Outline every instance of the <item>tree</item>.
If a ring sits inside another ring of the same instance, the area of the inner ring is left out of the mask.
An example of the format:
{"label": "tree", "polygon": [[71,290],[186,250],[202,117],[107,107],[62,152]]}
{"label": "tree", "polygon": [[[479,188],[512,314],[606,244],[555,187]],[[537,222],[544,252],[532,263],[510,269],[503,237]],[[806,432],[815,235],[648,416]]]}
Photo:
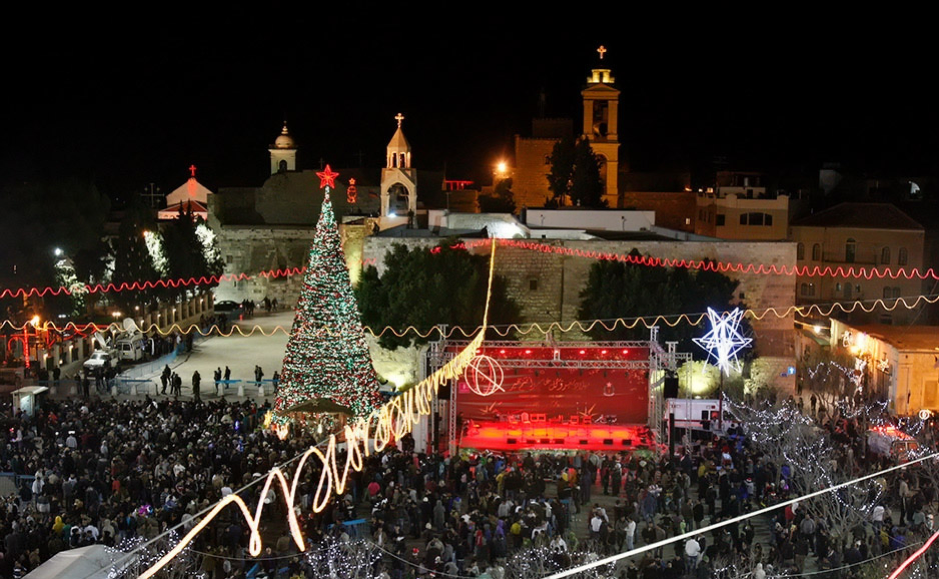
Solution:
{"label": "tree", "polygon": [[[837,443],[825,430],[818,427],[815,420],[799,411],[795,404],[788,400],[776,405],[765,404],[759,405],[729,401],[725,408],[745,425],[751,445],[764,456],[764,462],[771,464],[777,486],[788,485],[790,494],[798,496],[841,484],[855,478],[847,452],[848,443]],[[804,509],[825,521],[835,548],[842,551],[842,542],[850,539],[853,530],[869,521],[872,509],[883,497],[883,486],[880,481],[868,480],[800,502],[799,509]],[[781,475],[784,466],[788,467],[789,477],[783,482]]]}
{"label": "tree", "polygon": [[512,178],[500,180],[496,185],[492,195],[480,195],[477,200],[479,208],[482,213],[514,213],[516,208],[514,197],[512,190]]}
{"label": "tree", "polygon": [[559,206],[563,206],[569,203],[576,206],[594,208],[606,207],[606,201],[602,198],[604,190],[600,175],[601,160],[593,151],[587,138],[576,141],[570,138],[564,138],[556,143],[551,154],[551,169],[548,176],[549,188],[553,194],[553,202]]}
{"label": "tree", "polygon": [[810,390],[817,395],[821,405],[825,407],[830,411],[834,409],[837,402],[846,400],[850,406],[854,405],[855,396],[861,385],[860,380],[864,373],[855,369],[855,358],[846,351],[823,348],[806,349],[798,361],[799,378],[802,382],[803,388]]}
{"label": "tree", "polygon": [[[157,225],[152,222],[149,212],[139,202],[129,208],[119,226],[118,235],[111,240],[110,249],[114,267],[111,277],[111,282],[116,285],[127,283],[154,281],[160,278],[145,239],[145,233]],[[144,290],[137,292],[127,291],[114,293],[113,300],[126,312],[130,312],[135,305],[145,305],[155,297],[155,290]]]}
{"label": "tree", "polygon": [[319,217],[294,321],[286,348],[280,387],[273,411],[279,424],[287,423],[290,413],[343,413],[358,417],[366,416],[381,405],[378,379],[372,364],[359,312],[342,251],[338,229],[327,188]]}
{"label": "tree", "polygon": [[[178,218],[171,221],[162,229],[163,251],[167,261],[167,274],[170,279],[179,279],[183,280],[221,275],[223,268],[223,264],[213,239],[207,247],[198,230],[205,225],[201,217],[195,218],[189,209],[184,213],[181,208]],[[188,291],[195,290],[195,286],[182,285],[175,289],[168,290],[175,297],[181,297]],[[199,288],[204,289],[214,287],[217,283],[200,284]]]}
{"label": "tree", "polygon": [[[577,316],[583,320],[612,320],[622,318],[644,317],[650,324],[655,316],[705,312],[708,307],[723,311],[731,306],[737,282],[718,272],[699,269],[653,267],[614,261],[599,260],[591,266],[587,283],[580,295],[582,301]],[[700,355],[705,354],[689,340],[701,333],[701,328],[687,324],[677,324],[674,328],[660,322],[660,339],[679,342],[679,348]],[[594,339],[618,340],[647,339],[649,330],[644,324],[640,323],[630,329],[619,323],[611,332],[597,324],[588,334]],[[636,249],[629,254],[634,257],[642,257]]]}
{"label": "tree", "polygon": [[[488,254],[475,256],[458,247],[451,241],[443,243],[433,250],[419,247],[410,250],[402,244],[394,244],[385,257],[385,273],[380,277],[374,265],[366,268],[357,289],[365,323],[376,330],[389,326],[398,330],[412,326],[423,336],[438,324],[461,327],[468,332],[481,324],[485,305],[489,266]],[[489,318],[490,325],[510,324],[518,321],[519,309],[515,302],[507,296],[504,279],[497,275],[493,281]],[[387,331],[378,339],[382,347],[390,349],[425,343],[430,339],[437,339],[438,335],[423,337],[411,332],[400,338]]]}

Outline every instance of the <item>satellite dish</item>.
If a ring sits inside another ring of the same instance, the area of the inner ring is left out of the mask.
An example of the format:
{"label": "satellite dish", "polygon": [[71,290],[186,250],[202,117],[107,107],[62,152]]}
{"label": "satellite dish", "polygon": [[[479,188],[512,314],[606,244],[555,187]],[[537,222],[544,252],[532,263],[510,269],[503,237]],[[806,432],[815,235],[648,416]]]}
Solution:
{"label": "satellite dish", "polygon": [[138,329],[137,323],[131,318],[125,318],[122,325],[125,332],[132,333],[137,333]]}

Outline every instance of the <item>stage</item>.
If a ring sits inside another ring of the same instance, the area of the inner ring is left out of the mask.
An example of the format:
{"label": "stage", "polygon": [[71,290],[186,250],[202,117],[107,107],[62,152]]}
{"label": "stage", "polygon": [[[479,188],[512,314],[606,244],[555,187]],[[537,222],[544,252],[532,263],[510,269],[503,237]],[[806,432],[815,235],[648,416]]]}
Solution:
{"label": "stage", "polygon": [[[550,344],[507,342],[486,342],[479,352],[479,362],[455,382],[449,401],[455,447],[500,450],[551,449],[620,451],[654,446],[654,435],[648,430],[650,351],[649,342],[607,342]],[[456,352],[459,345],[447,343]]]}
{"label": "stage", "polygon": [[547,420],[541,415],[529,415],[502,421],[471,421],[463,426],[463,432],[459,444],[461,448],[499,450],[546,449],[608,451],[631,450],[654,447],[654,438],[645,424],[606,424],[580,423],[580,417],[565,419]]}

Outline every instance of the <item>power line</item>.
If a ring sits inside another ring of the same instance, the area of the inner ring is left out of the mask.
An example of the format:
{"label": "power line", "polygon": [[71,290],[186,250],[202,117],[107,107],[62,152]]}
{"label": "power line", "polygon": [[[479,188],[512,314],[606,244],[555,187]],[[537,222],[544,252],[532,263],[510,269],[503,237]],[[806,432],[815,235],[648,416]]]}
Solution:
{"label": "power line", "polygon": [[594,568],[614,563],[620,560],[663,547],[672,543],[686,539],[745,520],[758,515],[770,513],[786,506],[834,491],[867,480],[881,476],[887,473],[902,469],[927,460],[939,458],[939,453],[934,453],[917,459],[817,491],[760,509],[756,511],[713,524],[706,527],[679,535],[625,552],[546,576],[544,579],[559,579]]}

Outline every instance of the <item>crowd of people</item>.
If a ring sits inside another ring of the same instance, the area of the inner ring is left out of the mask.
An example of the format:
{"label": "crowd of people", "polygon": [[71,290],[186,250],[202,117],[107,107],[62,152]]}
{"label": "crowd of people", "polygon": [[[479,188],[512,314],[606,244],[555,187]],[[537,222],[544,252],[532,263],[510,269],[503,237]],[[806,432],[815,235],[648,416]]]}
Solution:
{"label": "crowd of people", "polygon": [[[540,548],[538,560],[546,572],[686,533],[780,502],[800,491],[787,484],[791,473],[756,450],[742,431],[732,428],[726,434],[690,445],[673,458],[652,453],[541,452],[460,454],[452,457],[414,452],[412,439],[366,458],[362,472],[354,473],[344,494],[333,497],[320,514],[310,509],[320,472],[313,465],[301,472],[298,499],[302,529],[308,545],[364,538],[382,551],[374,573],[397,579],[443,574],[500,578],[517,553]],[[312,434],[300,431],[283,441],[261,427],[268,408],[255,402],[187,401],[161,398],[135,401],[87,400],[45,403],[32,418],[24,414],[0,420],[7,435],[0,440],[0,471],[16,474],[17,492],[2,498],[0,577],[20,576],[62,550],[97,543],[117,547],[139,538],[150,539],[171,528],[190,529],[207,507],[301,453],[315,442]],[[771,516],[748,518],[630,558],[615,571],[629,579],[659,579],[805,572],[808,564],[832,577],[851,577],[861,568],[856,564],[913,544],[933,530],[934,481],[915,470],[884,482],[887,493],[872,500],[870,514],[846,536],[833,536],[824,514],[798,504],[777,508]],[[254,564],[247,553],[248,526],[237,509],[229,507],[190,546],[207,578],[226,578],[261,572],[269,576],[304,577],[313,572],[293,543],[282,517],[274,514],[265,529],[265,552]],[[821,425],[846,453],[862,434],[851,420],[827,420]],[[254,484],[242,495],[251,507],[261,500],[275,513],[284,514],[286,507],[275,491],[260,497],[261,484]],[[856,454],[853,459],[859,471],[881,466]]]}

